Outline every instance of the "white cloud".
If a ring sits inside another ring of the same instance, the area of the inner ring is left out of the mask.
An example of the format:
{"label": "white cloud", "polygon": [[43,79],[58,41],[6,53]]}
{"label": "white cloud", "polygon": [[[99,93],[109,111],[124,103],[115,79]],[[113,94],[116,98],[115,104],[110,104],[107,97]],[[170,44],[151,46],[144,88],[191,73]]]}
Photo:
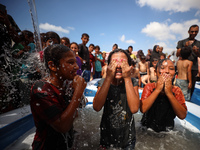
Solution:
{"label": "white cloud", "polygon": [[189,11],[189,10],[194,8],[195,9],[200,9],[200,0],[137,0],[137,3],[142,7],[146,6],[150,6],[151,8],[156,9],[161,11],[178,12],[185,12]]}
{"label": "white cloud", "polygon": [[200,10],[198,10],[195,14],[196,17],[200,16]]}
{"label": "white cloud", "polygon": [[100,33],[100,36],[104,36],[106,34],[104,33]]}
{"label": "white cloud", "polygon": [[125,41],[125,35],[121,35],[123,36],[119,39],[123,42]]}
{"label": "white cloud", "polygon": [[120,41],[124,42],[128,44],[135,44],[135,41],[131,39],[129,40],[125,40],[125,35],[122,35],[120,39]]}
{"label": "white cloud", "polygon": [[156,38],[158,40],[167,40],[172,39],[174,40],[176,38],[175,35],[172,34],[169,28],[168,24],[164,23],[154,22],[150,22],[150,24],[147,24],[145,28],[143,28],[141,32],[144,33],[146,33],[147,36]]}
{"label": "white cloud", "polygon": [[48,31],[52,31],[65,33],[69,34],[69,30],[65,29],[60,26],[50,25],[52,24],[46,23],[42,24],[42,22],[39,26],[40,29]]}

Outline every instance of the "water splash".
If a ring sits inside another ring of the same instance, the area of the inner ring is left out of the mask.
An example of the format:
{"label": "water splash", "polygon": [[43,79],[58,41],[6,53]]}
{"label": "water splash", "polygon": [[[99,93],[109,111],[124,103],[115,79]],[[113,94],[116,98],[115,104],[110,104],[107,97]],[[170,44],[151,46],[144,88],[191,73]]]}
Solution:
{"label": "water splash", "polygon": [[35,0],[27,0],[30,8],[29,12],[30,12],[33,25],[34,31],[34,36],[36,47],[36,51],[40,51],[42,50],[41,41],[39,29],[38,25],[37,10],[36,12]]}

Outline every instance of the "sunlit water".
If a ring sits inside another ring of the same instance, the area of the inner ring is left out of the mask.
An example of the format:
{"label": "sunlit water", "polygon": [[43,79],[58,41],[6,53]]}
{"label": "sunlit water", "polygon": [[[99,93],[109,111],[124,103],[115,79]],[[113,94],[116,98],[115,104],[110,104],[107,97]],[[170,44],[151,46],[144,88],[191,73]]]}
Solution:
{"label": "sunlit water", "polygon": [[[169,132],[165,132],[157,133],[149,129],[147,131],[145,128],[141,127],[140,121],[142,117],[142,115],[139,111],[138,113],[134,115],[135,119],[136,131],[136,145],[135,149],[138,150],[198,150],[200,145],[200,132],[198,133],[188,129],[184,127],[179,123],[178,122],[177,124],[178,120],[176,121],[174,130]],[[90,107],[87,106],[86,108],[80,110],[79,115],[79,117],[75,120],[74,125],[74,129],[76,130],[75,141],[74,145],[76,145],[76,148],[82,150],[97,150],[101,148],[99,148],[100,134],[100,124],[102,113],[104,111],[97,112],[93,110],[92,106]]]}

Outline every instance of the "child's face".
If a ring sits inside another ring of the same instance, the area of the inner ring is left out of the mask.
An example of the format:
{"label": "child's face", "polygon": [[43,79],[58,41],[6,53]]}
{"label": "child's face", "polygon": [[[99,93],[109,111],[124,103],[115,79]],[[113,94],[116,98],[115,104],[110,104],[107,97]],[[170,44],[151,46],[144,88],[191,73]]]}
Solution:
{"label": "child's face", "polygon": [[131,54],[133,50],[130,46],[128,49]]}
{"label": "child's face", "polygon": [[91,52],[92,53],[94,49],[94,46],[90,45],[92,46],[89,46],[89,52]]}
{"label": "child's face", "polygon": [[155,60],[152,62],[153,67],[155,68],[158,62],[159,61]]}
{"label": "child's face", "polygon": [[83,44],[86,45],[88,43],[89,39],[89,37],[85,36],[84,35],[81,39]]}
{"label": "child's face", "polygon": [[106,57],[106,53],[103,53],[102,56],[104,59]]}
{"label": "child's face", "polygon": [[99,50],[100,51],[97,47],[95,50],[95,53],[99,54]]}
{"label": "child's face", "polygon": [[68,52],[64,54],[66,55],[61,59],[60,60],[60,64],[57,70],[58,78],[61,79],[66,80],[66,79],[70,80],[74,80],[72,79],[77,75],[77,71],[79,68],[76,62],[76,58],[74,53],[71,51]]}
{"label": "child's face", "polygon": [[55,44],[59,44],[58,40],[54,38],[50,38],[52,39],[47,40],[46,45],[47,46]]}
{"label": "child's face", "polygon": [[145,58],[141,58],[142,63],[145,63],[146,61],[146,59]]}
{"label": "child's face", "polygon": [[125,61],[129,62],[128,61],[128,59],[126,55],[122,52],[116,52],[118,53],[114,53],[111,58],[111,62],[113,60],[117,60],[117,64],[118,63],[116,68],[115,77],[117,79],[121,79],[122,77],[122,67],[121,69],[122,60]]}
{"label": "child's face", "polygon": [[62,39],[61,42],[61,44],[66,46],[69,47],[70,45],[66,40]]}
{"label": "child's face", "polygon": [[159,52],[160,51],[160,47],[158,45],[156,48],[156,52]]}
{"label": "child's face", "polygon": [[75,53],[79,51],[78,46],[75,44],[71,44],[70,49],[74,51]]}
{"label": "child's face", "polygon": [[173,62],[169,60],[165,60],[167,61],[163,61],[162,65],[159,67],[158,67],[157,71],[158,77],[163,74],[166,73],[164,74],[169,74],[171,78],[173,78],[175,74],[175,68]]}

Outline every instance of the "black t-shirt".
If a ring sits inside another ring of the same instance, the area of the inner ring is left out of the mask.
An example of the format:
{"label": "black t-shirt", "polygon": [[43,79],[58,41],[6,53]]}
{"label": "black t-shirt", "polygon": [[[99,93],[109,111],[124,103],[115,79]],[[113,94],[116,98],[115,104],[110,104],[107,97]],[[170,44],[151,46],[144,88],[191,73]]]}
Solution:
{"label": "black t-shirt", "polygon": [[[192,53],[189,57],[188,60],[192,61],[193,63],[192,70],[198,70],[198,59],[196,58],[198,58],[196,54],[192,51]],[[177,48],[178,49],[184,47],[186,42],[189,41],[189,38],[186,39],[178,41]],[[190,45],[192,48],[195,44],[199,49],[199,53],[200,51],[200,41],[196,40]]]}
{"label": "black t-shirt", "polygon": [[90,70],[90,63],[89,52],[87,46],[83,45],[84,44],[79,44],[79,55],[82,59],[86,61],[86,63],[83,63],[82,66],[82,70],[86,70],[84,69],[89,70]]}
{"label": "black t-shirt", "polygon": [[[111,84],[108,93],[104,107],[103,114],[100,127],[101,131],[101,133],[100,144],[104,147],[111,147],[109,146],[124,148],[128,146],[128,145],[132,145],[133,141],[135,141],[135,130],[134,115],[132,114],[128,105],[125,87],[125,86],[124,82],[120,85],[116,86]],[[132,78],[133,87],[134,86],[138,86],[138,83],[135,78]],[[99,81],[99,82],[98,86],[101,87],[104,81],[104,78]]]}

